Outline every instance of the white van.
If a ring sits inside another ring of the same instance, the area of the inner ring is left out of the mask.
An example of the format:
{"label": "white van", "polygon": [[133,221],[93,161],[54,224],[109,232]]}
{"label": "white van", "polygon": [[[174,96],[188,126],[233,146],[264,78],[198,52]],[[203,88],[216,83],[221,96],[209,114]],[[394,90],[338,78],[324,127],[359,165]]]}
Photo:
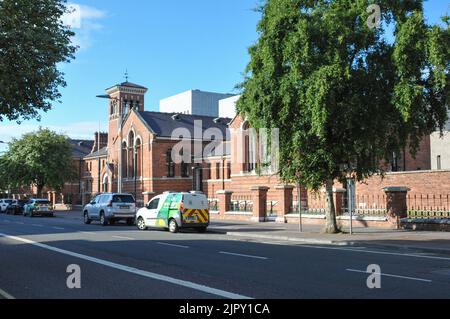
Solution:
{"label": "white van", "polygon": [[149,227],[164,228],[168,228],[170,232],[174,233],[178,232],[180,228],[190,228],[195,229],[199,232],[206,232],[210,218],[207,198],[203,193],[197,192],[184,193],[178,192],[167,192],[155,197],[148,203],[146,207],[139,209],[136,215],[136,224],[139,230],[145,230]]}

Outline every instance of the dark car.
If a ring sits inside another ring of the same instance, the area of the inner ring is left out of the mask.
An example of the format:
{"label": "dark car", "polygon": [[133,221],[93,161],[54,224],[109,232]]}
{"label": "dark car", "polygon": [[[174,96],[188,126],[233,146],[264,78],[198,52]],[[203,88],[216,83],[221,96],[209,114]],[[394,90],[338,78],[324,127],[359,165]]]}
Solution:
{"label": "dark car", "polygon": [[22,215],[24,211],[24,206],[27,204],[28,200],[15,200],[6,208],[6,212],[7,214],[16,215]]}

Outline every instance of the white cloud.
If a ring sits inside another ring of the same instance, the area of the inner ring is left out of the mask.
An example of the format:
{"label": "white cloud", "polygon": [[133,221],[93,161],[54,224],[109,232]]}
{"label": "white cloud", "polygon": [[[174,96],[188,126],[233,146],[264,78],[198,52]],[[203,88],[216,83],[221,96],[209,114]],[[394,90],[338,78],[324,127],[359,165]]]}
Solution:
{"label": "white cloud", "polygon": [[84,5],[73,3],[68,4],[69,13],[65,14],[62,18],[62,22],[66,25],[70,27],[76,34],[72,41],[74,45],[79,46],[81,50],[89,48],[92,44],[92,38],[93,32],[102,29],[103,25],[98,21],[106,17],[107,13],[106,12],[96,8]]}

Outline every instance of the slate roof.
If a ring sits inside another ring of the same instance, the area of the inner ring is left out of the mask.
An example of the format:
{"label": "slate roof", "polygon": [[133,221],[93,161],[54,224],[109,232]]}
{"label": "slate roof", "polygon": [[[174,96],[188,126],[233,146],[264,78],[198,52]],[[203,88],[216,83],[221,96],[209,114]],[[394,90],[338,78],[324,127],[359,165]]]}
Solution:
{"label": "slate roof", "polygon": [[108,154],[108,150],[106,146],[98,151],[93,152],[88,154],[88,155],[83,158],[87,159],[89,158],[106,157]]}
{"label": "slate roof", "polygon": [[91,140],[69,139],[69,142],[72,146],[72,156],[82,158],[89,154],[91,152],[94,142],[93,140],[92,140]]}
{"label": "slate roof", "polygon": [[[224,139],[228,139],[227,132],[228,125],[232,119],[228,118],[220,118],[198,115],[192,115],[172,113],[150,112],[147,111],[138,113],[156,135],[160,137],[171,137],[174,130],[178,128],[183,128],[188,129],[193,139],[194,137],[194,121],[201,121],[203,131],[204,131],[210,128],[219,128]],[[172,118],[177,114],[178,119]]]}
{"label": "slate roof", "polygon": [[119,84],[117,84],[105,90],[108,90],[117,86],[129,87],[131,88],[148,89],[145,87],[134,83],[128,82],[123,82]]}

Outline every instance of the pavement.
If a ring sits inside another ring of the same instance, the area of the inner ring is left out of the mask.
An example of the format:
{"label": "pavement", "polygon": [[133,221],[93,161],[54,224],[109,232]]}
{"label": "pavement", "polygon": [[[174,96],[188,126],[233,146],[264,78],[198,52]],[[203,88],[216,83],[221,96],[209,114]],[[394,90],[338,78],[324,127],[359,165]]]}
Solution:
{"label": "pavement", "polygon": [[407,250],[417,250],[441,253],[450,254],[450,232],[412,231],[414,230],[394,230],[378,228],[369,228],[357,227],[353,229],[353,234],[350,234],[350,230],[345,228],[342,233],[336,234],[326,234],[322,233],[322,227],[315,225],[303,225],[301,232],[298,224],[282,224],[270,222],[266,223],[254,223],[238,221],[214,221],[209,230],[231,236],[272,240],[290,241],[302,243],[345,246],[354,246],[367,245],[377,247],[389,247]]}
{"label": "pavement", "polygon": [[[348,235],[322,235],[316,232],[318,227],[304,228],[310,232],[298,235],[294,225],[236,223],[232,222],[213,223],[210,230],[205,234],[189,231],[173,234],[163,230],[138,231],[136,227],[123,224],[104,227],[96,223],[84,226],[80,212],[56,213],[56,218],[33,218],[18,216],[0,215],[0,298],[35,299],[103,299],[107,298],[144,299],[237,299],[254,298],[258,299],[341,298],[362,299],[385,298],[418,298],[433,299],[450,298],[450,256],[442,252],[404,251],[395,247],[356,245],[338,245]],[[363,238],[387,237],[402,240],[409,236],[407,232],[397,232],[360,229],[355,236]],[[368,278],[373,274],[367,271],[374,265],[379,267],[380,287],[374,290],[367,286]],[[71,289],[67,284],[71,282],[73,266],[79,267],[80,288]],[[331,244],[314,243],[314,240],[330,240]],[[446,238],[430,238],[434,240],[446,240]],[[307,242],[293,240],[307,238]],[[253,237],[257,235],[278,237]]]}

